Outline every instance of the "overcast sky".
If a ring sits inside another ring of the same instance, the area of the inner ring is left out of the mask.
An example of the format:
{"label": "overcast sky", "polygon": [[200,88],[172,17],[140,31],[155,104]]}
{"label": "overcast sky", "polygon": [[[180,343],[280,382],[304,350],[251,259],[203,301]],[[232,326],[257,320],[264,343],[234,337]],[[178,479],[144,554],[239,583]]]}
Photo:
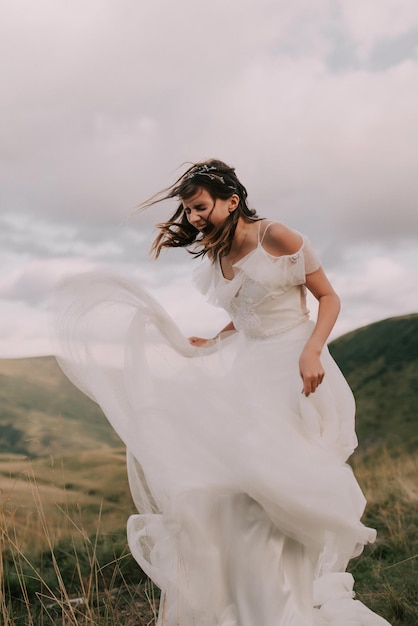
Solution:
{"label": "overcast sky", "polygon": [[0,0],[1,129],[0,212],[0,357],[49,353],[47,300],[57,281],[64,276],[101,267],[139,279],[160,299],[186,333],[214,334],[225,321],[224,314],[206,304],[190,285],[190,271],[196,263],[182,250],[169,251],[156,263],[149,262],[147,252],[153,236],[153,225],[168,213],[169,205],[132,218],[134,206],[178,177],[183,163],[216,156],[235,166],[259,214],[282,221],[310,236],[344,305],[334,336],[378,319],[418,311],[418,0],[36,0]]}

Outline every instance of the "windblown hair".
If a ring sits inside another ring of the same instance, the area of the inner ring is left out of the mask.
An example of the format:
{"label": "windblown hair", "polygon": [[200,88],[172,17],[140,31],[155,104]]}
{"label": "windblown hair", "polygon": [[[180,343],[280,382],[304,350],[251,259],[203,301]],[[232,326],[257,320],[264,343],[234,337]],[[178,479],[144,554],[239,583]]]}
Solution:
{"label": "windblown hair", "polygon": [[[235,174],[235,169],[219,160],[211,159],[206,161],[193,164],[174,184],[158,193],[140,205],[137,210],[141,211],[158,203],[171,198],[180,198],[180,204],[172,216],[165,222],[157,224],[159,232],[151,247],[151,252],[156,259],[163,248],[178,247],[193,248],[187,250],[196,257],[201,257],[207,254],[213,261],[229,253],[239,218],[241,217],[247,222],[255,221],[259,219],[255,211],[249,208],[247,201],[247,191]],[[189,222],[183,206],[183,201],[192,197],[202,188],[208,192],[215,202],[218,198],[223,200],[228,199],[236,193],[240,199],[237,207],[220,226],[214,227],[209,231],[202,233]]]}

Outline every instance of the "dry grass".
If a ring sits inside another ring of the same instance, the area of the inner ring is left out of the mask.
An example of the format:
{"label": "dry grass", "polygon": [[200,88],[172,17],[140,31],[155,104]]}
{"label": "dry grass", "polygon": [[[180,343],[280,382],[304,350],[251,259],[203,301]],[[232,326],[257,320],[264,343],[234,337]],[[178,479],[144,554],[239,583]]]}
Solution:
{"label": "dry grass", "polygon": [[[133,509],[127,486],[122,450],[104,450],[70,457],[59,463],[40,459],[31,463],[21,458],[0,459],[2,514],[0,521],[0,623],[5,626],[91,626],[151,626],[155,624],[158,599],[155,588],[143,575],[127,550],[124,527],[126,518]],[[411,455],[392,455],[385,452],[366,459],[354,458],[353,463],[357,477],[369,501],[364,522],[378,529],[379,537],[375,545],[367,548],[363,556],[349,565],[356,579],[357,597],[395,626],[415,626],[418,622],[418,588],[416,584],[418,564],[418,490],[417,480],[418,459]]]}
{"label": "dry grass", "polygon": [[353,461],[355,472],[368,501],[364,522],[368,525],[376,528],[378,532],[377,543],[368,548],[360,559],[353,560],[349,567],[356,580],[356,589],[359,599],[386,618],[394,626],[406,625],[413,626],[418,625],[418,511],[418,459],[416,455],[409,455],[401,452],[393,453],[384,450],[372,457]]}
{"label": "dry grass", "polygon": [[14,528],[19,540],[19,544],[25,548],[35,543],[39,548],[48,547],[40,507],[44,516],[48,521],[48,534],[54,541],[68,535],[72,524],[70,520],[78,520],[88,534],[96,532],[98,512],[102,511],[101,532],[106,533],[125,525],[127,516],[134,510],[127,484],[125,456],[125,449],[104,449],[91,452],[85,452],[58,460],[47,458],[36,459],[31,461],[26,458],[17,456],[12,457],[0,456],[0,508],[3,526]]}
{"label": "dry grass", "polygon": [[[10,485],[6,487],[8,505],[0,518],[0,623],[5,626],[79,625],[123,626],[149,626],[155,623],[155,607],[158,601],[153,587],[132,559],[127,548],[123,530],[111,535],[105,533],[103,527],[104,516],[101,507],[93,521],[91,510],[83,508],[83,501],[75,503],[80,493],[68,491],[63,487],[42,484],[43,472],[39,483],[31,465],[15,484],[17,491],[13,489],[13,476],[9,477]],[[14,508],[10,503],[20,501],[24,493],[25,503]],[[96,530],[92,536],[89,531],[93,526]]]}

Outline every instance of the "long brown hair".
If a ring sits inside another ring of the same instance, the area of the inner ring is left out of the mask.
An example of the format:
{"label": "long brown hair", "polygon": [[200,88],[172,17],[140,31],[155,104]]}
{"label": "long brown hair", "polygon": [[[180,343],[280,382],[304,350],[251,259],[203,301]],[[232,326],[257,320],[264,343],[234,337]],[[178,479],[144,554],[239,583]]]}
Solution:
{"label": "long brown hair", "polygon": [[[188,251],[197,258],[208,254],[213,261],[229,253],[239,218],[241,217],[247,222],[255,221],[259,219],[255,211],[247,205],[247,191],[235,174],[235,169],[216,159],[211,159],[206,161],[195,163],[172,185],[153,196],[139,206],[138,210],[143,210],[159,202],[172,198],[180,198],[180,203],[171,217],[165,222],[157,224],[159,232],[151,247],[151,252],[156,259],[163,248],[194,246]],[[218,199],[228,199],[235,194],[240,198],[237,208],[228,216],[223,224],[212,228],[209,232],[202,233],[189,222],[185,213],[182,201],[190,198],[198,192],[201,188],[206,189],[214,201]]]}

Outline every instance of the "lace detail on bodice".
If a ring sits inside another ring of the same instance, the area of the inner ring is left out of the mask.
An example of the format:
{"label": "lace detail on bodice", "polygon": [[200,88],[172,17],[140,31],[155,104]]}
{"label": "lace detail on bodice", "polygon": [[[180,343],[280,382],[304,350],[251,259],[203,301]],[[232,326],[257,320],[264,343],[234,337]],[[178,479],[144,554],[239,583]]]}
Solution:
{"label": "lace detail on bodice", "polygon": [[247,278],[242,285],[231,301],[227,310],[230,314],[234,322],[234,325],[237,330],[248,331],[254,330],[260,326],[260,319],[256,313],[254,299],[251,295],[251,287],[256,286],[256,282],[251,278]]}

